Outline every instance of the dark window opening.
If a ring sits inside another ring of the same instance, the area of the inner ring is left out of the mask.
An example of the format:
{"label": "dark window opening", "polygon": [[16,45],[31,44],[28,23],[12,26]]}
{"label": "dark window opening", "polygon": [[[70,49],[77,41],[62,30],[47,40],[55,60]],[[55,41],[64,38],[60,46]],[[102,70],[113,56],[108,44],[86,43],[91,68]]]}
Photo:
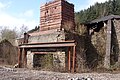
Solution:
{"label": "dark window opening", "polygon": [[50,68],[48,67],[53,67],[53,54],[34,54],[33,63],[34,68],[37,68],[42,69],[47,67]]}
{"label": "dark window opening", "polygon": [[54,7],[55,10],[57,7]]}

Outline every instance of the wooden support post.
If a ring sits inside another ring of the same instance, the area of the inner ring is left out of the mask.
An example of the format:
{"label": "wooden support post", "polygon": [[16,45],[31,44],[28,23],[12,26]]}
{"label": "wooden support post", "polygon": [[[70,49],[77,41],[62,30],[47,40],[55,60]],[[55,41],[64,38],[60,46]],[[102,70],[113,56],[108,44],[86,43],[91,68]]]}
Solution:
{"label": "wooden support post", "polygon": [[68,70],[71,71],[71,55],[70,46],[68,49]]}
{"label": "wooden support post", "polygon": [[18,66],[20,69],[21,65],[21,50],[22,49],[18,48]]}
{"label": "wooden support post", "polygon": [[23,47],[23,66],[26,67],[27,62],[26,51]]}
{"label": "wooden support post", "polygon": [[24,67],[27,67],[27,51],[25,49],[24,58]]}
{"label": "wooden support post", "polygon": [[76,50],[76,46],[73,46],[73,61],[72,68],[72,72],[76,71],[75,70],[75,60]]}
{"label": "wooden support post", "polygon": [[25,51],[23,47],[22,49],[22,67],[24,67],[24,55]]}
{"label": "wooden support post", "polygon": [[111,24],[111,20],[108,20],[107,29],[107,34],[106,47],[106,52],[104,60],[104,67],[108,69],[110,68],[110,60],[111,48],[111,26],[112,28]]}

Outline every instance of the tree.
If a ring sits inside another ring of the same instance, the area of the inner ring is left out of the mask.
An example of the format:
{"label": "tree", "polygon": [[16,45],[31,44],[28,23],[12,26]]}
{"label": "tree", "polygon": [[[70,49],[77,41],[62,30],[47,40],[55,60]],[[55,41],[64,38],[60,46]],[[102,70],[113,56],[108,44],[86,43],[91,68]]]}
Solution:
{"label": "tree", "polygon": [[20,30],[18,34],[18,37],[20,37],[25,33],[28,31],[28,27],[24,25],[20,27]]}
{"label": "tree", "polygon": [[2,41],[4,39],[10,40],[11,39],[16,39],[17,35],[16,31],[8,29],[7,27],[6,27],[2,29],[1,32],[1,37]]}
{"label": "tree", "polygon": [[98,18],[110,15],[110,14],[119,15],[120,15],[120,0],[110,0],[108,1],[104,2],[106,3],[95,3],[95,5],[89,7],[88,9],[82,10],[80,12],[76,12],[75,15],[76,24],[80,23],[84,23],[89,22],[97,18]]}
{"label": "tree", "polygon": [[35,28],[28,31],[28,33],[32,33],[38,31],[39,31],[40,26],[35,26]]}
{"label": "tree", "polygon": [[15,39],[17,38],[17,34],[14,28],[13,30],[12,30],[6,27],[5,27],[0,30],[1,40],[7,40],[13,44],[15,43]]}

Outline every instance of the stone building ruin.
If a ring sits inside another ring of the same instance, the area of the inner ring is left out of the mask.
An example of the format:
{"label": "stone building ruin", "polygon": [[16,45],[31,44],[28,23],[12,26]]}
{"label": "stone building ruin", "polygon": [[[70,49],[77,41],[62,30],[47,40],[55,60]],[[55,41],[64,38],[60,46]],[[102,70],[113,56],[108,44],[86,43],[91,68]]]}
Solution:
{"label": "stone building ruin", "polygon": [[120,20],[120,16],[116,15],[111,15],[103,17],[99,19],[94,20],[87,24],[84,24],[82,27],[86,28],[84,35],[81,35],[72,33],[70,33],[75,31],[74,9],[74,5],[70,3],[69,3],[65,0],[56,0],[49,2],[40,7],[40,29],[37,31],[30,33],[25,33],[23,38],[18,41],[23,44],[19,44],[18,57],[18,61],[19,67],[35,68],[38,67],[42,68],[46,68],[46,65],[50,70],[52,65],[55,69],[60,69],[74,72],[77,68],[81,67],[78,71],[82,69],[87,65],[87,69],[88,67],[91,69],[95,68],[102,67],[109,69],[111,65],[113,65],[117,63],[120,64],[120,59],[119,55],[120,47],[119,38],[120,34],[119,27]]}
{"label": "stone building ruin", "polygon": [[74,72],[75,62],[75,42],[74,38],[70,34],[65,31],[67,29],[74,31],[75,26],[74,17],[74,5],[70,3],[69,3],[65,0],[54,0],[54,1],[46,3],[46,4],[40,7],[40,30],[37,32],[29,33],[25,33],[24,35],[24,39],[21,39],[23,43],[19,45],[18,57],[18,61],[19,67],[26,67],[30,68],[39,67],[46,67],[43,65],[55,67],[57,69],[59,68],[64,70],[66,69]]}
{"label": "stone building ruin", "polygon": [[[85,55],[87,55],[86,59],[89,59],[90,65],[91,63],[92,62],[97,63],[103,67],[109,69],[110,69],[111,65],[118,65],[115,67],[119,67],[120,59],[119,54],[120,56],[120,51],[119,53],[120,49],[119,50],[120,46],[120,41],[119,43],[120,35],[120,16],[116,15],[110,15],[103,17],[99,19],[96,19],[92,21],[88,24],[87,25],[89,35],[89,39],[91,40],[88,47],[88,53]],[[92,53],[91,55],[89,51],[92,51]],[[94,57],[90,57],[92,56],[94,55]]]}

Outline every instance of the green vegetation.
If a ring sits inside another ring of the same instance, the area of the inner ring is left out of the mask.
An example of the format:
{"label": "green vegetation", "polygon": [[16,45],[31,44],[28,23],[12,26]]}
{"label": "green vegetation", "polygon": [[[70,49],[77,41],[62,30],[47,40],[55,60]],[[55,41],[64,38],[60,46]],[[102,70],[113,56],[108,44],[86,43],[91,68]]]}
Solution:
{"label": "green vegetation", "polygon": [[98,18],[112,14],[116,15],[120,15],[120,0],[108,0],[110,1],[106,1],[105,3],[95,3],[95,5],[89,7],[88,9],[82,10],[80,12],[76,12],[75,15],[76,24],[79,24],[88,22],[93,20],[97,18]]}
{"label": "green vegetation", "polygon": [[36,31],[39,31],[40,26],[35,26],[35,28],[28,31],[28,33],[32,33]]}

